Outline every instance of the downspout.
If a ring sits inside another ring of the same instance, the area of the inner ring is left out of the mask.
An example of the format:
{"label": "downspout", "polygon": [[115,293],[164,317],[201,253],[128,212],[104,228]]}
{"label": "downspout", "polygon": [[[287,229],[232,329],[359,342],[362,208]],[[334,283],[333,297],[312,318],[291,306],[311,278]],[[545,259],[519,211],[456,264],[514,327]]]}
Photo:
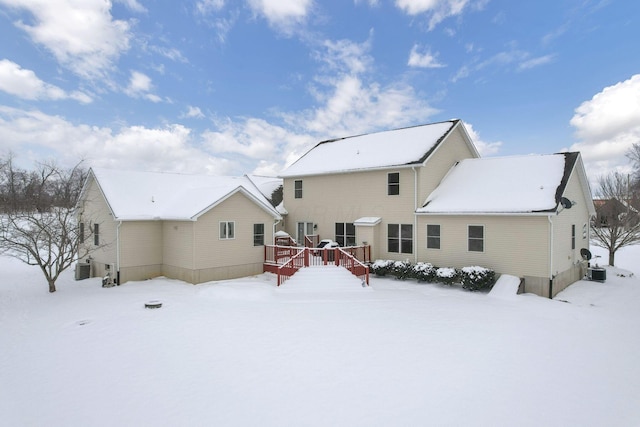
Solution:
{"label": "downspout", "polygon": [[417,215],[416,213],[418,205],[418,190],[417,186],[418,184],[417,171],[414,165],[412,169],[414,173],[414,223],[413,227],[414,257],[414,263],[418,263],[418,258],[417,254],[418,250],[417,231]]}
{"label": "downspout", "polygon": [[119,287],[120,283],[120,255],[121,257],[120,251],[121,253],[120,244],[120,227],[122,223],[121,219],[118,223],[117,228],[116,238],[117,242],[116,253],[116,283]]}
{"label": "downspout", "polygon": [[549,227],[549,299],[552,299],[553,283],[553,222],[550,215],[548,215]]}

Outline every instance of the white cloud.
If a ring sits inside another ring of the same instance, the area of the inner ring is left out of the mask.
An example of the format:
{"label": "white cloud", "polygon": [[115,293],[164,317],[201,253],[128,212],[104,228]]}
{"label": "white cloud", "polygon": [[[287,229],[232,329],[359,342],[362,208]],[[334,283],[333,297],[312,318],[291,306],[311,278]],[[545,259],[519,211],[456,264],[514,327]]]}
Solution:
{"label": "white cloud", "polygon": [[85,104],[92,102],[92,98],[84,92],[78,91],[73,91],[69,93],[58,87],[47,83],[38,78],[32,70],[24,69],[17,64],[8,60],[4,59],[0,61],[0,90],[10,94],[24,99],[33,100],[54,100],[73,99]]}
{"label": "white cloud", "polygon": [[202,0],[197,2],[195,6],[198,13],[205,16],[211,13],[219,11],[223,8],[225,4],[224,0]]}
{"label": "white cloud", "polygon": [[224,119],[215,121],[215,129],[203,133],[206,148],[213,153],[224,156],[240,156],[245,158],[246,172],[274,175],[280,172],[284,166],[296,160],[320,140],[423,123],[436,111],[409,86],[402,83],[394,83],[384,86],[374,81],[368,81],[374,60],[369,56],[370,42],[356,43],[346,40],[333,41],[327,40],[318,44],[313,56],[322,66],[319,74],[315,77],[316,85],[309,88],[317,102],[318,106],[301,111],[275,113],[278,124],[257,118]]}
{"label": "white cloud", "polygon": [[465,129],[466,129],[469,136],[474,143],[481,156],[489,156],[494,155],[498,153],[503,143],[501,141],[493,142],[486,142],[481,139],[479,133],[474,129],[472,124],[464,122]]}
{"label": "white cloud", "polygon": [[217,122],[217,131],[207,131],[202,135],[207,145],[214,153],[232,153],[239,154],[252,159],[274,160],[282,158],[285,147],[294,146],[312,142],[311,137],[299,135],[280,126],[274,125],[262,119],[254,118],[249,118],[238,121],[226,120]]}
{"label": "white cloud", "polygon": [[157,53],[173,61],[187,63],[188,61],[178,49],[165,47],[155,46],[152,45],[147,48],[151,51]]}
{"label": "white cloud", "polygon": [[313,0],[248,0],[248,4],[256,15],[264,17],[271,26],[287,34],[291,33],[296,27],[306,22],[313,6]]}
{"label": "white cloud", "polygon": [[124,92],[128,95],[135,98],[144,98],[156,103],[161,101],[160,97],[152,93],[153,87],[151,78],[145,74],[134,70],[132,70],[128,86],[125,88]]}
{"label": "white cloud", "polygon": [[89,165],[123,169],[156,170],[195,173],[207,173],[221,175],[245,172],[237,170],[233,161],[216,157],[196,147],[190,129],[178,124],[172,124],[157,128],[147,128],[143,126],[126,126],[116,130],[106,127],[100,127],[83,124],[76,125],[59,116],[48,115],[39,111],[27,111],[0,106],[0,139],[7,142],[6,148],[31,161],[41,161],[49,157],[54,158],[63,165],[73,165],[81,159],[85,159]]}
{"label": "white cloud", "polygon": [[555,54],[551,54],[532,58],[530,53],[524,50],[519,49],[516,42],[507,43],[507,49],[496,53],[481,61],[473,59],[472,63],[462,66],[452,79],[455,82],[463,78],[469,77],[473,73],[491,67],[502,67],[506,72],[523,71],[550,63],[555,59]]}
{"label": "white cloud", "polygon": [[518,67],[519,70],[525,70],[533,68],[550,63],[555,59],[555,54],[551,54],[534,58],[528,59],[520,63]]}
{"label": "white cloud", "polygon": [[188,105],[188,109],[186,113],[182,114],[182,116],[180,117],[187,118],[204,118],[205,116],[199,107],[189,106]]}
{"label": "white cloud", "polygon": [[482,8],[487,1],[482,0],[478,1],[468,0],[395,0],[396,7],[408,14],[413,16],[425,13],[430,15],[429,24],[429,30],[432,30],[438,24],[448,17],[460,15],[467,8],[473,7],[478,8]]}
{"label": "white cloud", "polygon": [[140,13],[146,13],[147,9],[141,4],[136,0],[114,0],[118,3],[124,4],[126,7],[132,11]]}
{"label": "white cloud", "polygon": [[108,79],[108,72],[112,70],[121,53],[129,48],[130,32],[130,23],[120,20],[114,20],[110,12],[111,2],[102,0],[89,0],[83,1],[61,0],[57,1],[43,0],[0,0],[4,4],[17,10],[30,12],[32,18],[16,21],[15,25],[25,31],[34,42],[47,48],[54,56],[59,63],[81,77],[88,79]]}
{"label": "white cloud", "polygon": [[419,52],[419,45],[414,45],[411,50],[408,61],[408,65],[412,67],[425,68],[441,68],[446,66],[437,60],[437,55],[432,54],[430,50],[428,49],[422,53]]}
{"label": "white cloud", "polygon": [[605,88],[590,99],[584,102],[577,108],[570,123],[575,129],[575,134],[579,141],[571,146],[569,150],[581,152],[587,166],[587,171],[590,176],[597,176],[616,170],[623,173],[627,173],[631,170],[626,154],[633,144],[640,141],[640,74],[636,74],[629,79]]}
{"label": "white cloud", "polygon": [[371,47],[371,40],[372,36],[371,33],[369,39],[362,43],[358,43],[348,40],[325,40],[322,44],[320,48],[313,53],[314,58],[325,66],[328,72],[341,73],[353,73],[357,74],[366,72],[371,70],[373,62],[373,58],[369,54]]}

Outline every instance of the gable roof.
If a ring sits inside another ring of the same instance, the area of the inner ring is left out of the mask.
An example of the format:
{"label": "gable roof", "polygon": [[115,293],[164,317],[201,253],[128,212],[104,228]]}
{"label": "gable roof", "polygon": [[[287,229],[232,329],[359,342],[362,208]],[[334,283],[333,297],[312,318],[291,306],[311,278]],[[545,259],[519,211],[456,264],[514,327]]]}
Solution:
{"label": "gable roof", "polygon": [[116,220],[130,221],[139,220],[195,220],[201,215],[236,193],[242,193],[277,220],[280,216],[253,182],[248,177],[235,177],[152,172],[114,170],[98,168],[91,168],[87,180],[95,179]]}
{"label": "gable roof", "polygon": [[468,138],[460,120],[447,121],[349,137],[324,141],[319,143],[281,173],[281,177],[291,177],[360,171],[364,170],[414,166],[423,164],[430,155],[455,127],[460,126]]}
{"label": "gable roof", "polygon": [[[579,158],[579,153],[568,152],[555,154],[467,159],[461,161],[452,168],[439,185],[427,198],[422,207],[416,213],[435,214],[514,213],[533,213],[554,212],[557,208],[570,176],[573,172]],[[591,200],[590,193],[585,199]]]}

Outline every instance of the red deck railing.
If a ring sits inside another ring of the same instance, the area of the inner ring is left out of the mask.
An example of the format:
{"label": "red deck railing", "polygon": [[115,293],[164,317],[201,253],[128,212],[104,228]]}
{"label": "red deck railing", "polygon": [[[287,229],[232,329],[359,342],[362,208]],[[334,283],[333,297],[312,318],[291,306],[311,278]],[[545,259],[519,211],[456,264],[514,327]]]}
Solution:
{"label": "red deck railing", "polygon": [[370,247],[366,246],[360,247],[336,248],[307,248],[287,246],[265,245],[265,255],[264,272],[271,272],[278,275],[277,285],[280,286],[301,268],[310,266],[331,265],[342,266],[369,285],[369,267],[355,255],[360,255],[369,262],[366,257],[370,252]]}

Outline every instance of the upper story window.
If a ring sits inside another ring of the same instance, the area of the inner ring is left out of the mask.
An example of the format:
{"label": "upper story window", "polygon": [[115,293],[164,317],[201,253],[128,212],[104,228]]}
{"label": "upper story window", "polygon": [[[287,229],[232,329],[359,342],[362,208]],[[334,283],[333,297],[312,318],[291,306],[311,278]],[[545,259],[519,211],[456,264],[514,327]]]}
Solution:
{"label": "upper story window", "polygon": [[302,185],[303,181],[301,180],[295,180],[294,183],[294,196],[297,200],[298,199],[302,198],[303,192],[303,187]]}
{"label": "upper story window", "polygon": [[440,241],[441,237],[440,232],[440,225],[434,224],[427,224],[427,248],[432,249],[440,249]]}
{"label": "upper story window", "polygon": [[468,251],[484,252],[484,226],[480,225],[468,225]]}
{"label": "upper story window", "polygon": [[79,243],[84,243],[85,237],[85,226],[84,222],[81,222],[79,225],[79,234],[78,239],[79,237]]}
{"label": "upper story window", "polygon": [[230,239],[234,239],[235,237],[235,222],[233,221],[221,221],[219,224],[219,228],[220,232],[219,237],[222,240]]}
{"label": "upper story window", "polygon": [[576,245],[576,225],[574,224],[572,225],[571,234],[571,249],[575,249]]}
{"label": "upper story window", "polygon": [[400,190],[399,173],[395,172],[393,173],[388,173],[388,195],[399,195]]}
{"label": "upper story window", "polygon": [[99,244],[99,224],[95,223],[97,224],[94,224],[94,245],[98,246]]}

